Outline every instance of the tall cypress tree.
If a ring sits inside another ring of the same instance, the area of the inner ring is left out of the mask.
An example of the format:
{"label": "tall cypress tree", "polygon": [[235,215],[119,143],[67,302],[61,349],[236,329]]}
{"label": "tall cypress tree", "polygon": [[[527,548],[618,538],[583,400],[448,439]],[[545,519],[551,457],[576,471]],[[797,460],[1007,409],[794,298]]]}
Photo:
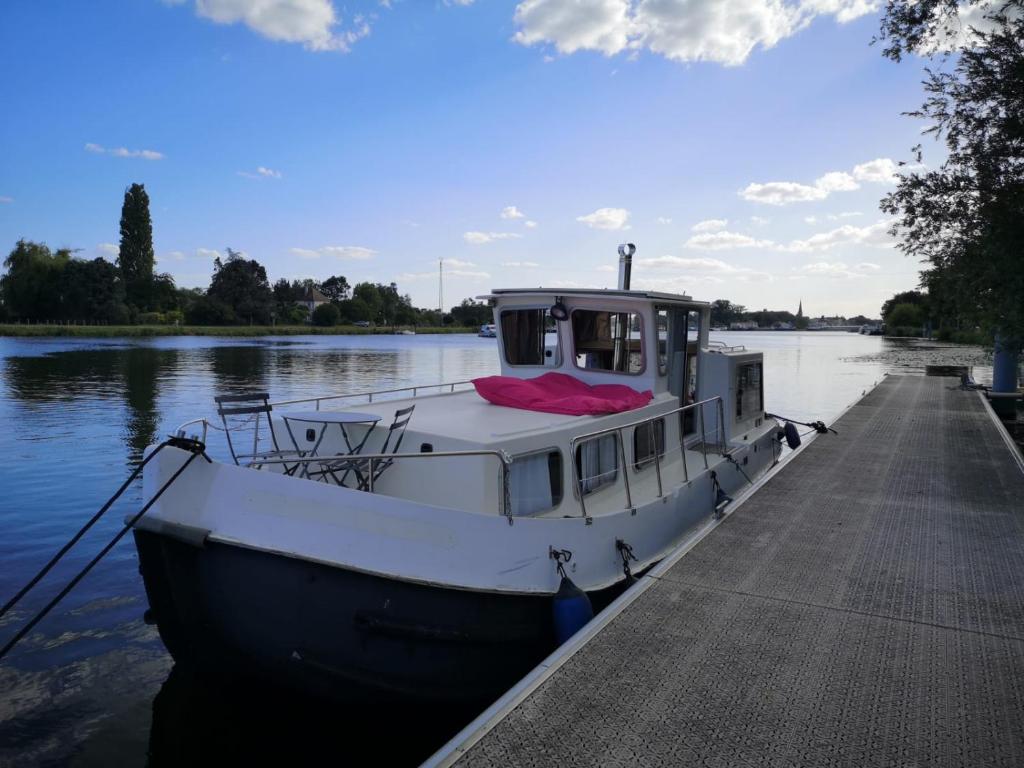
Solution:
{"label": "tall cypress tree", "polygon": [[155,257],[152,239],[152,224],[149,208],[149,198],[143,185],[133,183],[125,192],[120,222],[120,243],[118,264],[125,287],[127,303],[141,310],[148,308],[153,280]]}

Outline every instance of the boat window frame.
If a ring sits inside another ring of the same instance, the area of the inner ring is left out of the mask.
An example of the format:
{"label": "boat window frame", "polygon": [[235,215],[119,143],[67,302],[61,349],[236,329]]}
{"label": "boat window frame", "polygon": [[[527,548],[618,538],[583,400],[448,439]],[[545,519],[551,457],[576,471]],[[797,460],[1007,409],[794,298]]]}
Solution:
{"label": "boat window frame", "polygon": [[[646,421],[633,428],[633,467],[634,473],[639,473],[655,463],[655,456],[661,461],[666,455],[666,448],[665,433],[666,425],[664,417],[658,417]],[[638,430],[645,425],[649,425],[653,428],[654,440],[654,452],[641,458],[639,454]]]}
{"label": "boat window frame", "polygon": [[[555,353],[555,358],[552,364],[544,362],[537,364],[512,363],[509,358],[503,322],[503,318],[506,312],[514,312],[528,310],[545,311],[548,317],[554,319],[550,314],[551,306],[547,304],[517,304],[499,306],[496,327],[497,336],[500,340],[502,349],[502,360],[504,364],[514,368],[531,368],[556,369],[561,367],[563,361],[561,335],[558,322],[556,319],[553,332],[556,338]],[[549,334],[545,329],[544,338]]]}
{"label": "boat window frame", "polygon": [[[549,457],[549,478],[557,477],[559,496],[556,501],[552,492],[553,503],[551,507],[525,515],[519,515],[515,517],[537,517],[558,509],[565,500],[565,467],[564,456],[561,448],[557,446],[550,446],[545,448],[533,449],[521,453],[511,454],[512,464],[518,461],[542,454]],[[558,456],[558,473],[551,472],[550,457],[553,453]],[[509,488],[510,500],[511,502],[511,488]]]}
{"label": "boat window frame", "polygon": [[[601,492],[607,489],[616,487],[619,483],[620,473],[626,470],[620,462],[623,451],[622,438],[619,430],[595,436],[581,441],[576,444],[574,457],[575,471],[573,478],[573,485],[574,495],[578,501],[582,495],[588,497]],[[582,449],[584,445],[611,438],[615,441],[614,460],[614,473],[610,478],[599,485],[588,490],[584,490],[583,485]]]}
{"label": "boat window frame", "polygon": [[[582,306],[583,307],[573,307],[567,320],[569,333],[572,343],[571,357],[573,366],[576,370],[606,374],[635,377],[644,375],[647,370],[648,357],[646,348],[646,334],[644,312],[639,306],[631,309],[620,310]],[[612,369],[581,366],[578,363],[579,354],[576,347],[577,340],[573,323],[573,318],[577,312],[587,312],[634,315],[639,319],[639,348],[641,360],[640,369],[634,372],[626,371],[617,371]]]}

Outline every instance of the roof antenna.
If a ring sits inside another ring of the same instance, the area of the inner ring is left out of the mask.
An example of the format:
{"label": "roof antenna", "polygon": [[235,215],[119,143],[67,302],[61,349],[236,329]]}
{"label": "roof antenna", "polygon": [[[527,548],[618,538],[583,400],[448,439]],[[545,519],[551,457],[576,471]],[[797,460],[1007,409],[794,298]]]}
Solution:
{"label": "roof antenna", "polygon": [[619,263],[618,290],[629,290],[630,288],[632,257],[636,250],[636,246],[632,242],[618,245]]}

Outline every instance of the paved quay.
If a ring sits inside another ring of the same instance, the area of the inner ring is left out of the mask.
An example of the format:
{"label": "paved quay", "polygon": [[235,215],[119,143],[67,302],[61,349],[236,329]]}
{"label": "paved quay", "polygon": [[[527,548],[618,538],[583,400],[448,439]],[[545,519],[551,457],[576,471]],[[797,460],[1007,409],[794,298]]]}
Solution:
{"label": "paved quay", "polygon": [[554,661],[503,708],[464,732],[464,740],[433,763],[463,766],[686,765],[717,766],[1022,766],[1024,756],[1024,469],[977,392],[960,391],[952,378],[887,377],[834,424],[839,434],[816,438],[686,554],[645,578],[645,589],[566,658]]}

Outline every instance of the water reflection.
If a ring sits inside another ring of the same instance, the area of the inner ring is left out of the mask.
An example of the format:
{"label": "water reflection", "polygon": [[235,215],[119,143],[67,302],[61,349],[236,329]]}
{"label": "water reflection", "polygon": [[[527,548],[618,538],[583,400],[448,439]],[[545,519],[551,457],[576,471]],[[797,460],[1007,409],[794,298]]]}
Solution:
{"label": "water reflection", "polygon": [[229,682],[198,674],[186,665],[176,664],[153,701],[147,766],[159,768],[204,764],[234,765],[329,763],[333,764],[416,765],[431,755],[475,715],[474,709],[463,707],[429,707],[413,704],[402,706],[345,706],[295,695],[288,691],[249,683]]}

